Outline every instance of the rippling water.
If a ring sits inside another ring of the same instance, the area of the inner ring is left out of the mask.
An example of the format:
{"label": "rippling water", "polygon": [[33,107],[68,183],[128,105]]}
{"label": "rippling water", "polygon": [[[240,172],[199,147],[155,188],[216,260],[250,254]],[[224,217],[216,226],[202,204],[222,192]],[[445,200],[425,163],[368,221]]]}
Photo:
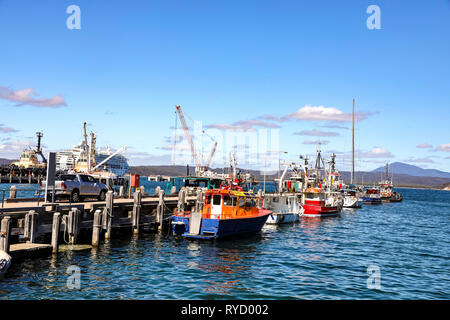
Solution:
{"label": "rippling water", "polygon": [[[191,241],[153,234],[141,234],[138,239],[114,239],[107,245],[103,245],[96,251],[64,252],[53,258],[24,261],[13,265],[4,280],[0,282],[0,298],[5,299],[367,299],[450,299],[450,248],[449,244],[450,192],[430,190],[400,189],[405,198],[402,203],[389,203],[378,206],[366,206],[358,210],[345,210],[340,217],[321,219],[302,219],[299,224],[283,226],[265,226],[260,234],[236,239],[211,242]],[[66,286],[68,276],[66,270],[72,264],[81,268],[81,289],[71,289]],[[380,269],[381,289],[367,289],[368,265],[377,265]]]}

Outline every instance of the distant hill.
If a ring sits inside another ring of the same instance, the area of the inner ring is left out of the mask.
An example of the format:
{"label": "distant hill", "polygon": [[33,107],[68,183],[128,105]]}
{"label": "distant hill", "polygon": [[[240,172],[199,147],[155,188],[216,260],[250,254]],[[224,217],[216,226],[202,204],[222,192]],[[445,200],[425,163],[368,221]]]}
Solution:
{"label": "distant hill", "polygon": [[[405,174],[396,174],[394,169],[394,174],[393,181],[395,186],[406,186],[427,187],[442,188],[450,183],[450,177],[446,178],[427,176],[417,176]],[[130,173],[140,174],[142,176],[156,175],[175,176],[183,176],[187,174],[186,166],[136,166],[130,168]],[[379,170],[375,172],[355,172],[355,183],[368,185],[373,184],[377,184],[384,178],[384,171]],[[249,172],[254,176],[257,181],[263,181],[264,177],[260,171],[241,169],[245,172]],[[345,172],[340,172],[346,184],[350,182],[350,172]],[[272,181],[278,177],[278,173],[275,172],[266,176],[266,181]],[[228,168],[217,168],[213,170],[219,173],[228,172]],[[194,167],[190,167],[189,170],[191,175],[195,174]]]}
{"label": "distant hill", "polygon": [[0,158],[0,166],[7,166],[14,161],[16,160],[4,159],[6,158]]}
{"label": "distant hill", "polygon": [[[394,174],[394,179],[397,174],[404,174],[413,176],[428,177],[450,178],[450,173],[434,169],[423,169],[417,166],[399,162],[395,162],[389,165],[389,171]],[[384,166],[376,169],[371,172],[382,172],[386,171]]]}

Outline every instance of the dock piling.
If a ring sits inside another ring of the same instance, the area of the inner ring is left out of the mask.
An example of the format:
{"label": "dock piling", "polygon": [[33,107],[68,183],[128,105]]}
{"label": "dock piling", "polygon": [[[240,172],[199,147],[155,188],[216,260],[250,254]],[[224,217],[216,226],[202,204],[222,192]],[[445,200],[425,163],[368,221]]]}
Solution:
{"label": "dock piling", "polygon": [[52,252],[54,253],[58,253],[59,245],[59,235],[61,220],[61,215],[59,212],[55,212],[53,216],[52,233],[51,246],[52,244]]}
{"label": "dock piling", "polygon": [[79,230],[80,210],[76,208],[72,208],[70,212],[68,217],[69,219],[68,223],[69,237],[69,242],[74,245],[77,241]]}
{"label": "dock piling", "polygon": [[159,193],[159,202],[157,208],[157,214],[156,218],[158,225],[158,230],[161,231],[162,229],[163,222],[164,218],[164,190],[160,190]]}
{"label": "dock piling", "polygon": [[109,240],[111,235],[112,220],[113,216],[114,197],[113,190],[112,192],[111,190],[107,192],[106,197],[106,205],[104,209],[103,216],[104,223],[103,225],[106,230],[105,235],[105,240]]}
{"label": "dock piling", "polygon": [[100,237],[102,225],[101,226],[102,213],[99,209],[95,211],[94,216],[93,225],[92,242],[92,246],[94,247],[98,247],[100,241]]}
{"label": "dock piling", "polygon": [[35,210],[30,210],[28,214],[25,215],[24,237],[25,238],[27,243],[35,243],[38,236],[39,218],[39,214],[34,211]]}
{"label": "dock piling", "polygon": [[11,219],[8,215],[1,220],[0,235],[0,250],[7,252],[5,253],[9,253],[10,246],[9,239],[11,232]]}
{"label": "dock piling", "polygon": [[134,203],[133,207],[132,220],[132,226],[133,234],[138,234],[139,232],[140,217],[141,211],[141,204],[142,192],[139,190],[133,194]]}

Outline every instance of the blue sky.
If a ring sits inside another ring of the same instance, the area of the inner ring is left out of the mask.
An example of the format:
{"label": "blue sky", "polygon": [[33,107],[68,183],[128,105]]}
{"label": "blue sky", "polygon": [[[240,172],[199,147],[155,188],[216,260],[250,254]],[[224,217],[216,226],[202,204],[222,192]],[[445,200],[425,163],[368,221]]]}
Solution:
{"label": "blue sky", "polygon": [[[190,118],[200,121],[214,137],[228,132],[217,128],[238,130],[243,133],[279,130],[279,150],[288,151],[282,159],[295,159],[301,154],[313,154],[317,146],[308,142],[323,141],[322,150],[338,152],[338,168],[348,170],[352,131],[329,126],[352,127],[347,120],[355,97],[357,111],[363,115],[356,125],[357,169],[372,170],[386,162],[400,161],[450,172],[450,89],[450,1],[287,1],[14,1],[0,0],[0,157],[8,158],[17,157],[24,146],[33,144],[35,131],[43,130],[46,150],[58,150],[70,147],[80,141],[82,123],[86,121],[98,136],[98,145],[116,148],[126,144],[131,164],[172,164],[170,146],[173,133],[175,105],[181,105]],[[68,30],[66,8],[73,3],[81,8],[81,30]],[[381,9],[381,30],[368,30],[366,8],[374,3]],[[319,120],[311,116],[342,112],[341,121]],[[226,157],[227,150],[220,150],[214,164],[221,165],[220,156]]]}

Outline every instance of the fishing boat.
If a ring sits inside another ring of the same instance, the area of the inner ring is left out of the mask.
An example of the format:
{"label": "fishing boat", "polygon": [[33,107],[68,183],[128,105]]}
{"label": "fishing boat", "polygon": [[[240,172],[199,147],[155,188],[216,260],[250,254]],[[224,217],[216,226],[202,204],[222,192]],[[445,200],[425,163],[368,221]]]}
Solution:
{"label": "fishing boat", "polygon": [[346,208],[360,208],[362,205],[362,200],[359,196],[357,190],[352,188],[348,188],[346,189],[342,189],[343,199],[343,207]]}
{"label": "fishing boat", "polygon": [[284,224],[297,222],[304,211],[303,207],[299,203],[297,195],[293,194],[270,194],[264,196],[264,203],[263,207],[273,212],[267,219],[266,224]]}
{"label": "fishing boat", "polygon": [[303,197],[302,206],[304,210],[303,217],[318,217],[335,216],[340,214],[340,208],[336,204],[336,199],[329,197],[325,191],[321,188],[308,188],[304,193]]}
{"label": "fishing boat", "polygon": [[[14,167],[28,169],[45,169],[47,161],[43,154],[41,144],[41,139],[43,136],[42,132],[37,132],[37,145],[35,149],[29,147],[23,150],[20,157],[18,161],[15,161],[10,164],[11,167]],[[42,159],[42,162],[39,162],[38,155],[40,155]]]}
{"label": "fishing boat", "polygon": [[393,191],[393,187],[392,176],[389,175],[389,166],[390,165],[386,164],[385,169],[385,176],[384,180],[379,183],[380,189],[381,198],[383,202],[399,202],[403,199],[402,195],[397,192]]}
{"label": "fishing boat", "polygon": [[175,235],[180,235],[186,238],[203,239],[215,239],[235,236],[259,232],[272,212],[263,208],[262,204],[263,199],[250,192],[244,192],[242,188],[238,186],[229,186],[219,189],[211,189],[206,191],[204,204],[201,212],[177,212],[171,217],[172,225],[172,230]]}
{"label": "fishing boat", "polygon": [[0,251],[0,280],[3,279],[3,278],[11,264],[11,256],[6,253],[5,251],[1,250]]}
{"label": "fishing boat", "polygon": [[363,203],[366,204],[381,204],[382,202],[380,191],[380,188],[378,187],[365,187],[365,193],[363,197],[362,198]]}

